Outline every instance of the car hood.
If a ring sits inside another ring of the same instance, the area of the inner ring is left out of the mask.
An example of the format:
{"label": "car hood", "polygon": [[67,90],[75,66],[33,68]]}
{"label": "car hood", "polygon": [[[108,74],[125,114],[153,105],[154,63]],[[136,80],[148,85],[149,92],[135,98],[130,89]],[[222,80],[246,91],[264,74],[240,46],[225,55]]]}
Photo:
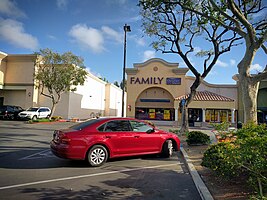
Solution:
{"label": "car hood", "polygon": [[37,111],[23,111],[19,113],[26,114],[35,113]]}
{"label": "car hood", "polygon": [[163,130],[159,129],[155,129],[155,132],[157,132],[161,134],[167,134],[174,135],[176,134]]}

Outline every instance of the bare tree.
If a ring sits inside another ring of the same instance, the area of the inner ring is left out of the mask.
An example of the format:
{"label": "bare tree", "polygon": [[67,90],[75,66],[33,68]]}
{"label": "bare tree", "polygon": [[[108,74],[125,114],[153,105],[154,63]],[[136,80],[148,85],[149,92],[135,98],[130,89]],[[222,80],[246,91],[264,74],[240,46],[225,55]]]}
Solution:
{"label": "bare tree", "polygon": [[[149,0],[142,0],[138,3],[141,8],[141,12],[143,19],[143,27],[145,31],[149,36],[153,37],[154,41],[152,44],[155,49],[164,53],[170,53],[179,55],[186,65],[191,71],[195,77],[195,80],[190,88],[190,94],[185,100],[182,113],[182,123],[181,132],[183,133],[188,130],[188,121],[187,108],[189,104],[193,99],[196,93],[198,87],[214,66],[222,54],[230,51],[232,47],[238,45],[238,40],[240,39],[235,32],[219,25],[218,23],[208,23],[208,21],[203,19],[199,14],[185,10],[177,3],[173,3],[173,1]],[[194,55],[198,57],[202,60],[202,66],[195,66],[191,59]],[[200,39],[202,44],[205,42],[205,46],[199,46]]]}
{"label": "bare tree", "polygon": [[[261,48],[266,55],[267,53],[266,43],[267,35],[267,24],[266,5],[263,5],[264,1],[262,0],[224,0],[220,1],[208,0],[200,0],[196,1],[178,0],[176,1],[169,1],[176,5],[180,5],[183,9],[200,16],[204,20],[208,21],[209,23],[216,24],[228,30],[234,31],[236,33],[243,39],[245,45],[243,57],[237,66],[238,70],[238,79],[241,90],[243,106],[244,108],[244,123],[251,121],[255,123],[257,122],[257,99],[259,84],[260,81],[267,78],[267,64],[261,73],[255,74],[251,74],[250,69],[256,54]],[[265,60],[267,62],[267,56]]]}

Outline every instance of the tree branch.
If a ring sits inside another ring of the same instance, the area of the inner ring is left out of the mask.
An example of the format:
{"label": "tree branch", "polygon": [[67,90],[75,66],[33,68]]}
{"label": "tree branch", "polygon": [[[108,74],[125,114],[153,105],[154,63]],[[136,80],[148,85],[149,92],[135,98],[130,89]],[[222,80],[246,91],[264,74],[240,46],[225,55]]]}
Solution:
{"label": "tree branch", "polygon": [[238,7],[233,0],[227,0],[228,4],[228,5],[230,8],[230,9],[233,13],[246,28],[247,29],[251,44],[252,43],[256,42],[254,40],[255,31],[251,25],[247,20],[245,17],[238,8]]}

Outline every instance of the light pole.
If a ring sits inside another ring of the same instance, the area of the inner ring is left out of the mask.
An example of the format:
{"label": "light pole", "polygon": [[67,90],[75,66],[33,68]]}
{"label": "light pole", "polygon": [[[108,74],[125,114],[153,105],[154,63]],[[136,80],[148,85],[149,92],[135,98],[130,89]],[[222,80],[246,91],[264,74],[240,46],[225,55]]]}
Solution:
{"label": "light pole", "polygon": [[123,67],[123,72],[122,87],[122,91],[123,89],[122,94],[122,117],[124,117],[124,104],[125,88],[125,75],[126,59],[126,33],[131,31],[130,26],[126,24],[124,26],[124,52]]}

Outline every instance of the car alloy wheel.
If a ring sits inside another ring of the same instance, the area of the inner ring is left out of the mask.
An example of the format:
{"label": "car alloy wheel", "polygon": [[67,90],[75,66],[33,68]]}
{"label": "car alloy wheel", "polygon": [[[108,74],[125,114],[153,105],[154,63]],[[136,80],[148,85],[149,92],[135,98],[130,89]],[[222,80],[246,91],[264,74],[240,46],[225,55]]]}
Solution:
{"label": "car alloy wheel", "polygon": [[171,157],[173,153],[173,144],[172,140],[166,140],[163,146],[162,151],[162,156],[165,157]]}
{"label": "car alloy wheel", "polygon": [[90,150],[88,154],[88,161],[91,166],[96,167],[100,166],[105,163],[108,157],[108,153],[106,149],[106,148],[101,145],[97,145],[93,146]]}
{"label": "car alloy wheel", "polygon": [[35,114],[32,118],[33,121],[37,120],[37,116]]}

